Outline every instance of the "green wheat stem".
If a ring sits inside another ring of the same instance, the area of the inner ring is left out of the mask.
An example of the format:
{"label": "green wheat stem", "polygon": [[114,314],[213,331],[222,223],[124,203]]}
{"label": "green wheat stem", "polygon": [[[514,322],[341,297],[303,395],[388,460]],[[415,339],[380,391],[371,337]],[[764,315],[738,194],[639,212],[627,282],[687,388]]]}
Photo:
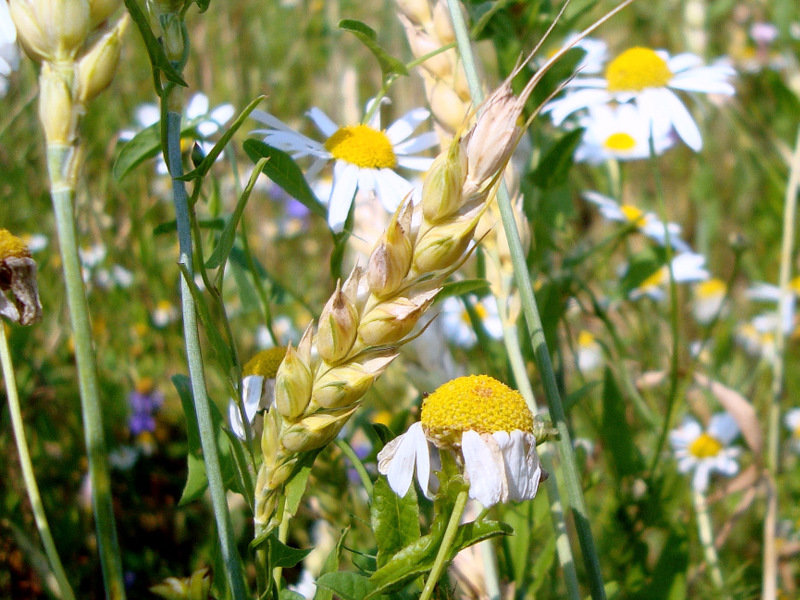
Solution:
{"label": "green wheat stem", "polygon": [[792,293],[789,288],[789,282],[791,278],[791,263],[795,234],[795,221],[797,217],[797,197],[800,190],[800,128],[798,128],[794,151],[792,155],[784,203],[783,228],[779,277],[780,297],[778,307],[778,316],[775,334],[775,356],[771,389],[771,399],[768,415],[765,463],[768,475],[767,490],[767,507],[764,523],[764,541],[762,599],[773,600],[777,595],[777,578],[778,560],[776,544],[776,530],[778,515],[778,501],[775,478],[779,469],[780,427],[781,402],[784,391],[785,363],[785,335],[783,325],[783,315],[787,313]]}
{"label": "green wheat stem", "polygon": [[[222,558],[225,565],[225,575],[235,600],[244,600],[247,596],[245,581],[229,514],[209,400],[206,389],[204,369],[199,338],[196,306],[186,278],[181,276],[181,300],[186,351],[193,401],[197,418],[212,507],[218,533]],[[166,127],[166,157],[172,179],[173,202],[175,207],[179,246],[179,263],[189,275],[193,274],[193,257],[191,225],[187,195],[184,182],[179,179],[183,173],[180,145],[181,114],[168,109]]]}
{"label": "green wheat stem", "polygon": [[351,446],[345,440],[337,440],[336,444],[345,455],[351,462],[357,473],[361,482],[367,493],[368,497],[372,498],[373,490],[373,484],[363,463]]}
{"label": "green wheat stem", "polygon": [[448,562],[448,558],[457,533],[460,521],[468,499],[468,489],[464,488],[458,493],[447,525],[432,568],[425,583],[421,594],[418,600],[430,600],[436,585]]}
{"label": "green wheat stem", "polygon": [[[537,366],[540,372],[551,417],[559,432],[559,439],[556,443],[562,463],[562,469],[568,504],[573,517],[587,572],[592,599],[598,600],[606,597],[600,565],[590,525],[565,414],[545,338],[541,320],[535,299],[529,273],[507,190],[502,181],[496,196],[504,229],[508,242],[515,278]],[[473,102],[479,104],[482,99],[480,83],[472,53],[467,28],[460,10],[460,6],[456,0],[448,0],[447,4],[454,26],[458,48],[465,70]]]}
{"label": "green wheat stem", "polygon": [[26,438],[15,376],[4,324],[0,321],[0,356],[7,395],[10,414],[22,471],[23,480],[32,508],[36,525],[40,535],[44,549],[57,583],[62,600],[74,600],[75,597],[61,562],[47,519],[35,476]]}
{"label": "green wheat stem", "polygon": [[92,488],[92,504],[96,523],[98,546],[107,598],[114,600],[126,598],[112,501],[102,414],[87,303],[78,250],[73,204],[74,192],[65,175],[73,169],[72,163],[75,149],[66,145],[47,144],[47,162],[51,185],[51,196],[53,204],[67,294],[81,402],[84,434],[89,466],[89,476]]}
{"label": "green wheat stem", "polygon": [[698,491],[693,491],[693,499],[696,515],[698,529],[698,533],[704,553],[705,560],[708,567],[712,582],[718,592],[722,593],[724,586],[723,579],[716,550],[713,539],[713,530],[706,499],[703,493]]}

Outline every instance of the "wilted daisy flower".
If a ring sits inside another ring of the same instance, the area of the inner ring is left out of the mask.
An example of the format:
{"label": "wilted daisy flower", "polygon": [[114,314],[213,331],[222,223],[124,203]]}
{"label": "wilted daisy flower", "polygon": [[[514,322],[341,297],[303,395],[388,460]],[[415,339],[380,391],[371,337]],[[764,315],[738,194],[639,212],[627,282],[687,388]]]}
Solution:
{"label": "wilted daisy flower", "polygon": [[[444,300],[441,314],[442,328],[446,337],[457,345],[466,348],[470,348],[478,341],[469,315],[463,302],[458,298],[451,296]],[[503,335],[502,323],[499,316],[497,304],[494,296],[487,296],[472,305],[474,310],[488,335],[494,339],[501,339]]]}
{"label": "wilted daisy flower", "polygon": [[695,286],[693,292],[692,313],[697,321],[702,324],[708,324],[719,315],[722,313],[723,303],[727,293],[727,285],[721,280],[717,278],[711,278],[706,281],[702,281]]}
{"label": "wilted daisy flower", "polygon": [[603,359],[602,348],[593,334],[586,330],[581,330],[578,336],[576,361],[578,368],[581,372],[588,372],[597,368],[603,364]]}
{"label": "wilted daisy flower", "polygon": [[[269,407],[273,401],[275,377],[279,366],[286,353],[286,347],[279,346],[260,351],[244,365],[242,372],[241,391],[246,419],[251,426],[254,422],[258,411]],[[234,399],[230,399],[228,412],[231,429],[241,440],[246,438],[245,428],[239,404]]]}
{"label": "wilted daisy flower", "polygon": [[426,171],[434,159],[413,155],[436,145],[439,141],[435,133],[428,132],[415,137],[410,137],[420,124],[428,118],[429,110],[422,108],[413,109],[383,131],[380,126],[380,115],[377,109],[369,123],[339,127],[319,108],[314,107],[306,113],[326,139],[322,142],[310,138],[294,130],[271,114],[256,109],[252,114],[253,118],[267,125],[267,128],[254,130],[254,134],[263,134],[265,143],[289,153],[295,159],[311,156],[314,160],[305,176],[312,181],[328,162],[333,161],[333,184],[328,200],[328,223],[332,230],[341,232],[357,190],[368,193],[373,192],[387,211],[393,213],[413,186],[395,171],[399,167],[419,171]]}
{"label": "wilted daisy flower", "polygon": [[536,451],[533,417],[520,394],[489,376],[475,375],[455,379],[441,386],[424,400],[421,412],[421,420],[385,446],[378,455],[379,473],[386,475],[390,486],[400,496],[406,495],[415,472],[422,492],[429,498],[437,483],[432,473],[439,468],[439,451],[453,452],[462,466],[469,485],[469,497],[478,500],[485,508],[501,502],[526,500],[534,497],[543,474]]}
{"label": "wilted daisy flower", "polygon": [[19,52],[16,43],[16,29],[10,15],[9,8],[7,2],[0,2],[0,98],[6,95],[8,88],[8,78],[12,72],[17,69],[19,62]]}
{"label": "wilted daisy flower", "polygon": [[800,408],[794,408],[787,412],[784,417],[784,424],[789,429],[791,437],[791,445],[795,451],[800,452]]}
{"label": "wilted daisy flower", "polygon": [[0,229],[0,315],[14,322],[24,325],[29,325],[41,318],[42,310],[38,292],[37,267],[24,241],[6,229]]}
{"label": "wilted daisy flower", "polygon": [[[653,212],[645,212],[635,206],[628,204],[620,204],[612,198],[594,191],[587,191],[583,193],[584,199],[597,206],[601,214],[608,220],[636,226],[640,233],[653,240],[663,247],[666,243],[665,225]],[[691,247],[681,239],[681,226],[676,223],[667,223],[671,246],[681,252],[689,252]]]}
{"label": "wilted daisy flower", "polygon": [[[675,256],[671,262],[673,277],[676,283],[686,283],[703,281],[709,278],[709,272],[704,268],[705,256],[690,252],[685,252]],[[665,294],[664,290],[669,284],[670,277],[667,265],[663,265],[631,291],[629,296],[632,300],[647,296],[657,301],[663,299]]]}
{"label": "wilted daisy flower", "polygon": [[[651,123],[647,116],[634,104],[627,103],[615,106],[603,105],[591,107],[586,115],[579,120],[579,125],[585,129],[584,134],[574,156],[575,161],[596,164],[612,159],[621,160],[632,160],[648,158],[650,154]],[[652,130],[654,154],[659,155],[672,146],[674,142],[670,128],[659,130]]]}
{"label": "wilted daisy flower", "polygon": [[702,139],[698,126],[674,90],[731,95],[735,92],[728,79],[736,73],[731,67],[724,65],[704,66],[699,56],[688,53],[671,56],[664,50],[655,50],[644,47],[635,47],[627,49],[608,63],[603,77],[585,77],[577,76],[567,84],[567,92],[565,96],[548,104],[542,111],[550,112],[554,123],[558,125],[569,115],[579,110],[612,102],[624,103],[634,101],[656,133],[673,128],[681,139],[693,150],[698,151],[702,148]]}
{"label": "wilted daisy flower", "polygon": [[733,417],[726,412],[713,415],[705,432],[700,424],[688,416],[681,426],[671,431],[669,437],[678,462],[678,470],[682,473],[693,472],[692,486],[695,491],[702,493],[707,489],[710,475],[714,470],[729,477],[738,472],[739,465],[736,460],[740,453],[740,448],[728,446],[739,433],[739,429]]}

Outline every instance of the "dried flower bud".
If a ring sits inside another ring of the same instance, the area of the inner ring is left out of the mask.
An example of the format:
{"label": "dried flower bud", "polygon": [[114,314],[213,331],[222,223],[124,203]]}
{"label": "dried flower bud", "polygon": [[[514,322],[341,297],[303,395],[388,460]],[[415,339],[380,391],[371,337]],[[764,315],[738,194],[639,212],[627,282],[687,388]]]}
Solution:
{"label": "dried flower bud", "polygon": [[70,87],[65,79],[68,74],[52,67],[50,63],[44,62],[42,68],[39,79],[40,84],[39,101],[39,115],[44,131],[47,144],[69,145],[75,128],[76,115],[74,109]]}
{"label": "dried flower bud", "polygon": [[450,267],[461,257],[473,238],[473,234],[478,223],[486,208],[484,204],[466,215],[453,218],[450,222],[444,223],[428,229],[420,234],[415,246],[414,261],[414,267],[417,273],[429,273]]}
{"label": "dried flower bud", "polygon": [[275,386],[275,407],[282,416],[290,421],[296,420],[303,413],[309,402],[311,393],[312,377],[309,362],[302,357],[300,347],[296,351],[290,344],[285,356],[277,372]]}
{"label": "dried flower bud", "polygon": [[308,416],[301,421],[287,428],[281,436],[281,442],[284,448],[291,452],[301,452],[313,450],[321,447],[332,441],[349,418],[355,411],[357,407],[353,407],[343,412],[339,411],[335,413],[321,413]]}
{"label": "dried flower bud", "polygon": [[114,28],[101,37],[83,57],[77,62],[77,102],[85,104],[96,96],[110,84],[116,72],[121,48],[121,38],[130,22],[127,13],[117,23]]}
{"label": "dried flower bud", "polygon": [[[23,325],[28,325],[41,318],[42,309],[39,299],[36,275],[37,269],[25,243],[5,229],[0,229],[0,314],[13,321]],[[6,291],[11,294],[11,300],[5,296]]]}
{"label": "dried flower bud", "polygon": [[410,268],[413,255],[413,248],[410,233],[413,207],[410,201],[397,208],[382,238],[378,243],[370,256],[367,269],[367,279],[370,291],[377,297],[381,298],[392,294],[401,286]]}
{"label": "dried flower bud", "polygon": [[355,340],[358,324],[358,312],[352,302],[341,290],[341,282],[337,282],[336,290],[324,307],[320,316],[317,334],[316,343],[319,354],[322,359],[330,363],[335,363],[346,357]]}
{"label": "dried flower bud", "polygon": [[328,369],[314,382],[311,405],[330,410],[348,407],[359,400],[367,391],[372,384],[384,371],[391,362],[396,358],[397,354],[377,356],[362,363],[354,363]]}
{"label": "dried flower bud", "polygon": [[395,343],[407,335],[415,325],[419,318],[431,304],[441,288],[437,288],[429,291],[422,292],[410,298],[400,297],[392,301],[379,304],[365,315],[359,328],[359,337],[366,346],[376,346]]}
{"label": "dried flower bud", "polygon": [[466,157],[460,140],[455,139],[450,142],[447,152],[440,153],[434,160],[426,174],[422,192],[422,207],[425,218],[432,223],[437,223],[455,214],[462,205],[462,189],[466,175]]}

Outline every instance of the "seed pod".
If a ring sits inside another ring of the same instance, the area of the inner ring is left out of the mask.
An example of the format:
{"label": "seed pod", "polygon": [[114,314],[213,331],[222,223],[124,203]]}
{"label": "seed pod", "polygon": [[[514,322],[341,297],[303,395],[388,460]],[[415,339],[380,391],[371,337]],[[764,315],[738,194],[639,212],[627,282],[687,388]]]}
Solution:
{"label": "seed pod", "polygon": [[322,447],[334,439],[344,424],[355,411],[357,407],[353,407],[345,411],[336,413],[321,413],[308,416],[297,423],[288,427],[281,436],[281,442],[284,448],[291,452],[303,452]]}
{"label": "seed pod", "polygon": [[130,20],[127,14],[115,25],[115,27],[96,42],[86,55],[81,58],[77,65],[77,101],[82,104],[86,103],[106,88],[112,81],[118,65],[121,47],[121,38],[125,31]]}
{"label": "seed pod", "polygon": [[366,346],[376,346],[395,343],[407,335],[415,325],[419,318],[431,304],[441,288],[437,288],[429,291],[422,292],[410,298],[400,297],[392,301],[379,304],[365,315],[359,328],[359,337]]}
{"label": "seed pod", "polygon": [[462,189],[466,175],[466,157],[459,139],[454,139],[450,144],[446,153],[440,153],[431,165],[426,175],[422,192],[422,204],[424,217],[432,223],[438,223],[456,213],[462,205]]}
{"label": "seed pod", "polygon": [[453,218],[450,222],[432,227],[420,234],[415,247],[414,258],[414,267],[417,273],[429,273],[450,267],[460,258],[473,238],[474,231],[486,207],[485,203],[470,214]]}
{"label": "seed pod", "polygon": [[309,327],[301,340],[296,351],[290,344],[276,375],[275,392],[275,407],[282,416],[290,421],[296,420],[304,411],[310,399],[312,380],[312,374],[310,368],[310,346],[311,328]]}
{"label": "seed pod", "polygon": [[384,234],[370,256],[367,269],[367,279],[370,291],[377,297],[381,298],[393,294],[401,286],[410,268],[413,254],[413,249],[410,235],[411,219],[413,208],[412,203],[408,202],[400,206],[395,213]]}
{"label": "seed pod", "polygon": [[311,406],[327,409],[338,409],[347,407],[358,401],[367,391],[372,384],[383,372],[390,363],[396,358],[397,354],[379,356],[360,363],[356,363],[330,368],[315,380],[312,391]]}
{"label": "seed pod", "polygon": [[320,357],[330,363],[335,363],[346,357],[355,340],[358,326],[358,312],[352,302],[341,290],[341,282],[337,282],[336,290],[324,307],[320,316],[316,340],[317,347]]}

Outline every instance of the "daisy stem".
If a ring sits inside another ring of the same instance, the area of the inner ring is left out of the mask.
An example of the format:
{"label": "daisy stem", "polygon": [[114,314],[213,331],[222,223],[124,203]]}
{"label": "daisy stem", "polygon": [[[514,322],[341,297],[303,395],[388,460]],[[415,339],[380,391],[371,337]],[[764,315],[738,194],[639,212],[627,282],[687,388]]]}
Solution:
{"label": "daisy stem", "polygon": [[791,278],[791,260],[795,234],[795,222],[797,214],[797,197],[800,190],[800,129],[799,127],[791,160],[784,204],[783,229],[779,278],[780,295],[777,324],[775,334],[775,355],[771,393],[771,400],[768,416],[766,452],[767,484],[767,507],[764,524],[764,542],[762,598],[772,600],[777,596],[777,564],[776,531],[778,512],[778,500],[775,479],[780,466],[779,462],[781,401],[784,389],[785,347],[785,337],[783,323],[783,315],[787,314],[791,297],[789,282]]}
{"label": "daisy stem", "polygon": [[426,581],[421,594],[418,600],[429,600],[432,596],[435,586],[448,562],[451,547],[458,531],[458,527],[468,499],[468,488],[460,490],[457,496],[440,546],[437,553],[433,566]]}
{"label": "daisy stem", "polygon": [[75,596],[66,575],[50,530],[32,464],[25,433],[15,376],[4,323],[0,322],[0,357],[13,429],[21,466],[23,479],[32,508],[36,524],[51,568],[55,577],[62,600],[74,600]]}
{"label": "daisy stem", "polygon": [[718,556],[714,545],[712,527],[706,499],[703,493],[698,491],[693,491],[693,498],[695,509],[699,536],[704,552],[705,559],[707,564],[712,582],[718,591],[722,592],[724,585],[722,575],[719,564]]}
{"label": "daisy stem", "polygon": [[[185,277],[181,277],[181,299],[186,350],[193,399],[199,427],[200,438],[214,517],[216,522],[222,558],[225,565],[225,574],[234,600],[244,600],[247,596],[241,563],[237,550],[227,503],[209,400],[205,384],[205,378],[199,339],[196,306]],[[166,127],[166,157],[172,179],[173,200],[175,208],[179,243],[179,262],[191,276],[193,272],[193,258],[191,228],[188,201],[185,185],[179,178],[183,173],[180,143],[181,114],[168,109]],[[168,91],[161,101],[168,102]]]}
{"label": "daisy stem", "polygon": [[78,251],[76,227],[73,207],[74,189],[71,180],[77,167],[75,162],[79,149],[62,144],[47,144],[47,159],[53,204],[67,294],[81,402],[81,409],[92,491],[92,502],[96,525],[100,559],[107,598],[115,600],[126,598],[113,507],[95,359],[95,349],[92,342],[88,308]]}
{"label": "daisy stem", "polygon": [[[606,597],[600,565],[590,525],[590,521],[585,504],[565,414],[544,334],[543,327],[534,295],[529,272],[507,190],[502,180],[496,195],[513,266],[515,281],[520,294],[521,302],[536,361],[543,383],[551,417],[559,431],[557,445],[562,463],[562,469],[570,510],[574,519],[578,539],[582,550],[592,598],[596,600]],[[446,0],[454,28],[458,48],[465,70],[473,102],[477,105],[482,99],[480,83],[472,53],[467,29],[457,0]]]}

